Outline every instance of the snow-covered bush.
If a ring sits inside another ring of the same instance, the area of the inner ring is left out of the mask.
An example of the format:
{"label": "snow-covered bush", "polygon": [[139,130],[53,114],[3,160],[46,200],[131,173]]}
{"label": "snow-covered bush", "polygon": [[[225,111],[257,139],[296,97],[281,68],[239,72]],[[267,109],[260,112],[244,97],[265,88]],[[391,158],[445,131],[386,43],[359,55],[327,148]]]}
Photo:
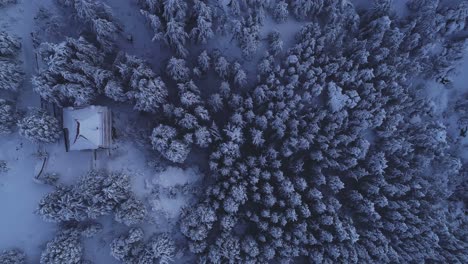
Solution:
{"label": "snow-covered bush", "polygon": [[18,121],[17,125],[19,130],[20,135],[33,142],[40,143],[52,143],[57,141],[61,136],[61,128],[58,120],[54,117],[50,115],[46,112],[41,110],[35,110],[22,119]]}
{"label": "snow-covered bush", "polygon": [[55,187],[59,179],[59,175],[55,173],[42,173],[39,177],[35,178],[36,181],[42,184],[50,185]]}
{"label": "snow-covered bush", "polygon": [[15,36],[11,35],[4,31],[0,31],[0,56],[3,57],[13,56],[17,54],[21,48],[21,43],[19,38]]}
{"label": "snow-covered bush", "polygon": [[26,254],[20,250],[16,249],[12,249],[10,250],[6,250],[1,253],[0,254],[0,264],[26,264]]}
{"label": "snow-covered bush", "polygon": [[16,124],[19,117],[19,115],[16,111],[15,106],[12,102],[7,101],[3,99],[0,99],[0,135],[3,134],[7,134],[12,132]]}
{"label": "snow-covered bush", "polygon": [[24,73],[21,67],[16,63],[12,61],[8,60],[4,60],[0,58],[0,90],[2,90],[17,91],[21,85],[24,80]]}

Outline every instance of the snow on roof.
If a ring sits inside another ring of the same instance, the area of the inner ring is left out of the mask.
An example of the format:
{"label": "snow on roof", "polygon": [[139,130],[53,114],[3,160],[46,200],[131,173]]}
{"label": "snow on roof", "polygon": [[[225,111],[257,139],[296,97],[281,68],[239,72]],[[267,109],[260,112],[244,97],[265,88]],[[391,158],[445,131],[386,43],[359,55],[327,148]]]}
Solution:
{"label": "snow on roof", "polygon": [[106,107],[98,106],[90,106],[83,108],[73,108],[71,107],[63,109],[63,122],[64,126],[68,131],[68,138],[67,136],[69,150],[82,150],[97,149],[101,147],[107,147],[108,143],[107,139],[109,135],[107,122],[109,121],[108,117],[108,110]]}

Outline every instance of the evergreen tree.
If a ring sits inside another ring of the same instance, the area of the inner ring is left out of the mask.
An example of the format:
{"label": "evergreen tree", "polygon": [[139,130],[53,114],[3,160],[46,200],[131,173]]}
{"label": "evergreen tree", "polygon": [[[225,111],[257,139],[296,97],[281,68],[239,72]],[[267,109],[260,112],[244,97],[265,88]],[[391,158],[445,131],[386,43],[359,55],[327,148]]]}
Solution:
{"label": "evergreen tree", "polygon": [[166,69],[167,74],[174,80],[177,82],[184,82],[188,80],[190,71],[188,67],[186,65],[186,61],[183,59],[179,59],[172,57],[171,58],[168,63]]}

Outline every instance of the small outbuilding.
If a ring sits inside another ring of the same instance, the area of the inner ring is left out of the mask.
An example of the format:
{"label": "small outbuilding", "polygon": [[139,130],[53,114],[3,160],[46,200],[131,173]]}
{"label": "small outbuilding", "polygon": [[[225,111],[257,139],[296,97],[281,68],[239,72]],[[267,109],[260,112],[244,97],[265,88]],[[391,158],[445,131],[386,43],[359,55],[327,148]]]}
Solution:
{"label": "small outbuilding", "polygon": [[67,151],[80,150],[88,150],[105,149],[110,148],[112,137],[112,123],[110,110],[104,106],[88,106],[80,108],[69,107],[63,109],[63,122],[66,146]]}

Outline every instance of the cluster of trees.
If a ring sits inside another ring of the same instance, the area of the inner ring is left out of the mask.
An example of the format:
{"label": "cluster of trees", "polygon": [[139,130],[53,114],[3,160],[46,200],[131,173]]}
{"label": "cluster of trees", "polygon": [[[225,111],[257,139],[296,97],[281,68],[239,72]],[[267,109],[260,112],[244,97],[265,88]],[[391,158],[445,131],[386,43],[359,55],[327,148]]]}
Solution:
{"label": "cluster of trees", "polygon": [[[458,46],[464,43],[464,39],[451,38],[467,28],[453,21],[466,21],[467,13],[439,7],[437,1],[410,1],[409,7],[424,3],[424,8],[412,9],[411,19],[401,21],[391,12],[389,1],[377,1],[372,9],[359,15],[330,1],[294,1],[316,3],[305,10],[303,5],[297,12],[313,21],[313,16],[328,18],[326,24],[310,23],[299,32],[297,45],[289,50],[282,65],[276,63],[275,57],[267,54],[259,65],[259,83],[250,94],[241,95],[226,91],[226,85],[211,97],[212,115],[221,129],[219,138],[210,145],[210,172],[215,183],[211,184],[200,203],[185,214],[181,222],[181,231],[190,241],[190,250],[200,255],[201,260],[208,263],[290,261],[298,257],[306,257],[310,263],[417,262],[427,261],[461,263],[467,262],[467,240],[455,231],[466,223],[458,209],[445,210],[443,204],[459,204],[460,200],[451,194],[461,173],[461,162],[452,155],[446,130],[429,103],[412,92],[409,81],[411,77],[427,74],[427,66],[430,61],[445,61],[431,68],[432,73],[445,72],[462,56]],[[449,35],[442,30],[426,35],[422,30],[432,31],[427,25],[433,13],[438,14],[439,28],[451,28]],[[439,52],[430,49],[436,42],[452,43]],[[224,122],[218,119],[215,109],[219,109]],[[458,56],[444,56],[450,53]],[[462,4],[457,8],[467,8]],[[458,188],[466,190],[462,184]]]}
{"label": "cluster of trees", "polygon": [[104,55],[92,44],[81,37],[77,39],[69,38],[59,44],[47,43],[42,43],[39,48],[38,51],[46,65],[32,78],[33,88],[44,100],[62,106],[72,105],[79,106],[91,103],[105,87],[112,75],[110,71],[102,69],[101,66],[104,60]]}
{"label": "cluster of trees", "polygon": [[[310,263],[380,263],[421,262],[468,263],[467,220],[462,208],[466,207],[466,185],[460,178],[467,168],[454,154],[446,128],[429,102],[413,91],[410,80],[421,76],[449,83],[456,63],[463,55],[468,7],[464,1],[455,6],[441,5],[438,0],[408,0],[409,16],[402,20],[391,10],[391,0],[376,0],[372,8],[358,13],[346,0],[231,1],[225,6],[201,0],[141,0],[141,11],[154,31],[154,40],[162,40],[177,53],[165,65],[166,75],[161,78],[142,60],[127,54],[106,54],[115,62],[107,68],[102,50],[111,51],[117,30],[107,7],[90,0],[61,0],[64,4],[72,6],[80,18],[94,26],[97,46],[82,38],[68,39],[60,44],[41,44],[40,53],[47,66],[33,78],[34,88],[43,98],[60,106],[89,104],[102,94],[118,102],[132,102],[136,110],[158,114],[158,122],[150,137],[153,148],[170,161],[183,164],[194,147],[209,153],[207,167],[211,176],[207,181],[206,192],[197,205],[184,211],[179,227],[201,263],[266,263],[274,261],[291,261],[301,258]],[[60,186],[40,201],[38,212],[44,220],[62,223],[81,222],[112,214],[117,222],[130,226],[142,223],[147,213],[145,207],[130,191],[128,175],[93,171],[85,175],[73,186]],[[286,22],[290,13],[298,19],[309,22],[297,33],[297,44],[285,52],[279,31],[268,35],[269,48],[258,64],[257,82],[247,89],[247,75],[240,63],[227,59],[218,51],[200,53],[191,66],[185,59],[189,54],[187,42],[204,43],[228,26],[246,58],[255,53],[260,42],[260,28],[269,12],[277,22]],[[145,242],[143,230],[134,228],[111,243],[111,255],[124,263],[170,263],[177,249],[168,234],[155,235]],[[81,240],[84,229],[65,228],[48,245],[41,259],[42,263],[59,262],[70,258],[75,263],[83,262]],[[53,142],[58,123],[41,113],[19,121],[20,133],[34,141]],[[13,109],[4,99],[0,104],[0,132],[11,130]],[[205,94],[199,87],[198,79],[215,75],[220,88],[211,94]],[[465,105],[463,100],[455,108],[465,115]],[[235,18],[230,24],[226,22],[228,15]]]}
{"label": "cluster of trees", "polygon": [[117,55],[111,68],[105,67],[104,54],[94,45],[81,37],[77,39],[69,38],[59,44],[47,43],[42,43],[38,51],[46,65],[33,78],[33,89],[45,100],[60,106],[79,106],[88,105],[95,101],[101,94],[119,102],[130,102],[134,104],[136,110],[148,112],[156,112],[165,103],[168,92],[165,84],[144,61],[133,56],[123,53]]}
{"label": "cluster of trees", "polygon": [[216,30],[215,23],[219,14],[220,10],[207,3],[209,1],[199,0],[193,0],[189,1],[177,0],[162,1],[156,0],[139,0],[142,9],[140,11],[147,21],[154,33],[153,41],[162,41],[174,50],[178,57],[187,57],[189,52],[185,46],[190,40],[194,43],[198,43],[205,44],[213,37]]}
{"label": "cluster of trees", "polygon": [[138,200],[131,191],[130,179],[129,176],[123,173],[109,173],[102,171],[91,171],[82,176],[76,184],[72,186],[58,186],[54,192],[48,194],[40,200],[38,207],[37,212],[45,221],[55,222],[82,221],[96,219],[101,216],[113,214],[116,221],[126,225],[134,225],[142,222],[148,213],[142,201]]}
{"label": "cluster of trees", "polygon": [[169,234],[161,233],[163,234],[153,234],[146,243],[143,230],[139,228],[133,228],[128,231],[128,233],[113,240],[110,246],[112,256],[121,262],[126,264],[141,263],[151,263],[168,264],[173,262],[175,257],[176,249],[175,243],[172,239]]}

